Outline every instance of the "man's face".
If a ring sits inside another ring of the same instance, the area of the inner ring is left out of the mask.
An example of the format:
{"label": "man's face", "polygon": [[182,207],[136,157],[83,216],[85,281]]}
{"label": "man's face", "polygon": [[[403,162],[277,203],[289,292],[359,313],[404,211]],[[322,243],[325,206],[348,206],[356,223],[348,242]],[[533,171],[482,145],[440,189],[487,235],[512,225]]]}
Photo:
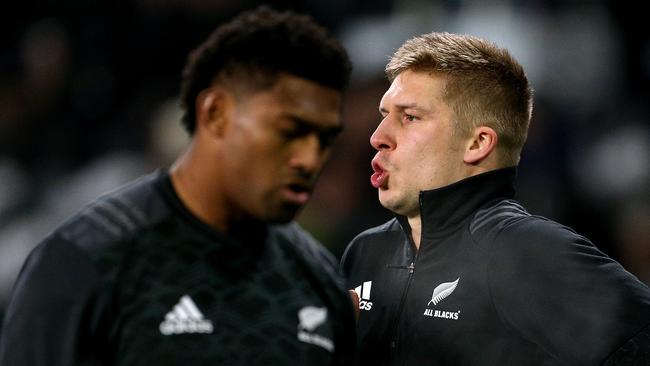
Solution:
{"label": "man's face", "polygon": [[383,206],[398,214],[410,217],[419,215],[419,192],[445,186],[464,178],[463,157],[465,140],[454,134],[452,109],[442,100],[445,83],[445,78],[430,73],[407,70],[398,75],[382,98],[379,108],[383,119],[371,137],[371,145],[378,151],[372,161],[374,173],[371,178],[371,183],[378,189],[379,199]]}
{"label": "man's face", "polygon": [[273,87],[264,91],[247,93],[236,98],[226,117],[229,121],[224,130],[222,157],[218,163],[220,167],[220,180],[223,184],[223,192],[227,210],[235,216],[251,217],[269,222],[287,222],[293,218],[310,197],[317,178],[330,153],[332,140],[341,130],[340,114],[342,97],[340,92],[299,77],[282,75]]}

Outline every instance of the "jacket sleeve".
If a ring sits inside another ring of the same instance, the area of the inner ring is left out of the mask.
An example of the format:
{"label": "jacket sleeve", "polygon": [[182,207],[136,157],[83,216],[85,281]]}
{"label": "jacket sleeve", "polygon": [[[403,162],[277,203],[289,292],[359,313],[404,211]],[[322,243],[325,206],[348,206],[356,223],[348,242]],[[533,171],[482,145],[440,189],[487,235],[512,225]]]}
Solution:
{"label": "jacket sleeve", "polygon": [[[529,218],[502,230],[497,237],[490,264],[488,279],[495,308],[503,321],[524,338],[538,345],[560,361],[572,365],[601,365],[608,357],[624,350],[650,323],[650,289],[616,262],[598,250],[590,241],[567,228],[551,221],[536,217]],[[613,363],[619,365],[628,363]]]}
{"label": "jacket sleeve", "polygon": [[620,348],[615,353],[610,356],[604,364],[606,366],[620,366],[624,365],[629,366],[639,366],[648,365],[650,362],[650,326],[648,326],[629,340]]}
{"label": "jacket sleeve", "polygon": [[82,365],[93,364],[90,355],[96,351],[91,344],[90,325],[93,320],[93,311],[89,307],[95,292],[97,276],[92,264],[80,250],[66,242],[53,237],[36,247],[27,259],[15,284],[12,297],[6,312],[0,339],[0,364],[4,366],[35,366]]}

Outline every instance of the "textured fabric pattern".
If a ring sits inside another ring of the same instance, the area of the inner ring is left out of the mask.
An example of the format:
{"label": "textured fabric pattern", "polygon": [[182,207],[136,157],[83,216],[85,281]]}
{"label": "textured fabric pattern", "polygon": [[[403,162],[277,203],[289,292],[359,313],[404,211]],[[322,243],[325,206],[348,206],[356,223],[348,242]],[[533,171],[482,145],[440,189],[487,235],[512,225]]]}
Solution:
{"label": "textured fabric pattern", "polygon": [[[333,267],[330,255],[294,224],[267,227],[266,232],[251,236],[251,242],[237,242],[212,230],[190,215],[180,204],[165,173],[157,173],[129,187],[102,198],[83,210],[37,248],[25,265],[6,319],[0,350],[0,360],[3,365],[55,365],[78,364],[123,365],[323,365],[342,364],[353,357],[354,337],[354,321],[348,295],[332,275]],[[37,345],[29,339],[29,334],[44,333]],[[45,296],[40,292],[44,288],[58,288]],[[311,250],[320,257],[305,258]],[[68,283],[66,287],[57,281],[62,278]],[[38,319],[34,318],[34,312],[42,312]],[[304,251],[296,250],[303,246],[311,248]],[[80,286],[69,283],[78,279]]]}

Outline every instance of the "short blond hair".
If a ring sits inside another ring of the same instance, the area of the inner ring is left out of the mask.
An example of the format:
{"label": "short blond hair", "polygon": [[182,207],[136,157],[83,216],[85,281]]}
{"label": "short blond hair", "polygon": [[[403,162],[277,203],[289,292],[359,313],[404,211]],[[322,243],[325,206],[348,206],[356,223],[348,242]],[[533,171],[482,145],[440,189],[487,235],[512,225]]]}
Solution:
{"label": "short blond hair", "polygon": [[525,142],[532,113],[533,101],[533,93],[523,68],[510,54],[507,50],[483,39],[466,35],[434,32],[415,37],[407,41],[394,53],[386,67],[386,74],[391,82],[402,72],[408,70],[429,72],[446,78],[444,100],[453,110],[456,120],[456,132],[466,136],[477,126],[488,126],[495,130],[498,136],[497,149],[501,165],[505,166],[518,164],[522,148]]}

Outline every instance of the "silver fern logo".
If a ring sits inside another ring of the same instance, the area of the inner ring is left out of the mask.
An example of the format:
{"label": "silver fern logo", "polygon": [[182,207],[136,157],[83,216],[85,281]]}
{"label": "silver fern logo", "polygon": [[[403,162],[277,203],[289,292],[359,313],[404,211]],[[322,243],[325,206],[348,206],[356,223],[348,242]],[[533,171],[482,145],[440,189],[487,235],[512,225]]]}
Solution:
{"label": "silver fern logo", "polygon": [[317,333],[316,330],[327,322],[327,308],[325,307],[305,306],[298,311],[298,320],[299,320],[297,337],[299,341],[312,344],[321,347],[330,352],[334,352],[335,347],[332,339]]}
{"label": "silver fern logo", "polygon": [[441,302],[444,299],[453,293],[457,286],[460,278],[459,277],[456,281],[443,283],[437,286],[434,290],[431,299],[427,305],[428,306],[433,303],[434,306]]}

